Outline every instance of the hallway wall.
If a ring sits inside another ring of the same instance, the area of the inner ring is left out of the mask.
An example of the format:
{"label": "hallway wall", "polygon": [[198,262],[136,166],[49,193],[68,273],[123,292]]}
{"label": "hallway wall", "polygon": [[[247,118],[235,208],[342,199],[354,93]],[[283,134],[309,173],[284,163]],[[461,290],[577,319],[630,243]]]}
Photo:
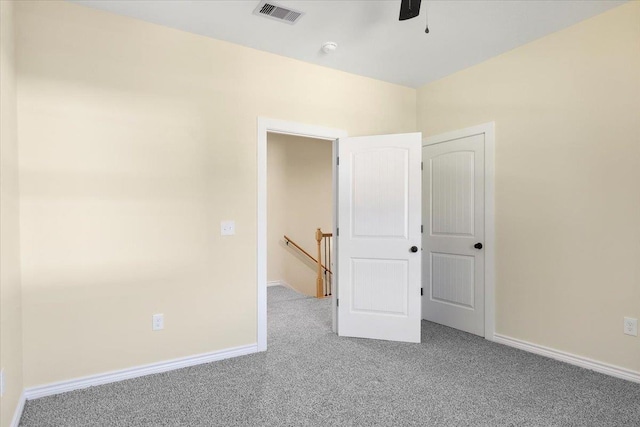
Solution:
{"label": "hallway wall", "polygon": [[291,246],[286,245],[283,238],[285,234],[316,258],[317,246],[315,238],[315,230],[319,227],[326,233],[332,232],[332,141],[269,133],[267,142],[268,200],[267,281],[283,280],[297,291],[315,297],[316,289],[317,265]]}

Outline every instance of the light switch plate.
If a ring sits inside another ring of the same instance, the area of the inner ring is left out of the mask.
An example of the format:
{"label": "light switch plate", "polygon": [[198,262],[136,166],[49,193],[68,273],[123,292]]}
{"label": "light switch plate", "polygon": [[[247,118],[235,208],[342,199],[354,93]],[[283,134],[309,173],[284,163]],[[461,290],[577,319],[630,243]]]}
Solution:
{"label": "light switch plate", "polygon": [[235,233],[235,221],[230,220],[228,221],[222,221],[221,224],[221,235],[224,236],[234,235]]}

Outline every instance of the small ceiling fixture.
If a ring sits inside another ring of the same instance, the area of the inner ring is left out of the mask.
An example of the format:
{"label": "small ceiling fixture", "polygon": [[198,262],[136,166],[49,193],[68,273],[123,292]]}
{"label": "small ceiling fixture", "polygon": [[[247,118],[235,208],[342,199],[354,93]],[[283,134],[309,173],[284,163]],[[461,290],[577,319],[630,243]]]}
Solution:
{"label": "small ceiling fixture", "polygon": [[322,44],[322,51],[327,54],[334,52],[337,48],[338,47],[337,43],[329,41]]}

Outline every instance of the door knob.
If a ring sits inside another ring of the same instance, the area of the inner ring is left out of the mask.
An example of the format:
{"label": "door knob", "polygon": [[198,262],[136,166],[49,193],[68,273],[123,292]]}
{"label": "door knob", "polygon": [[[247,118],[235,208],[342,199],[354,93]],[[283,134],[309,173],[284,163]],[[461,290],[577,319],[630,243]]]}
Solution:
{"label": "door knob", "polygon": [[414,253],[418,252],[418,247],[416,246],[412,246],[410,249],[411,252]]}
{"label": "door knob", "polygon": [[482,249],[483,248],[483,244],[481,243],[476,243],[474,246],[474,248],[478,249]]}

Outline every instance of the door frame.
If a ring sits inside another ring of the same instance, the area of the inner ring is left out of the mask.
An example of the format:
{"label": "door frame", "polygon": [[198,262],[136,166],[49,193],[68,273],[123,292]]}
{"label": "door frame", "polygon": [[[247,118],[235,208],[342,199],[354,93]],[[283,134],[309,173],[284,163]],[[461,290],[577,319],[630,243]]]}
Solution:
{"label": "door frame", "polygon": [[[333,205],[334,219],[333,224],[335,237],[337,196],[336,185],[336,162],[337,150],[336,139],[348,136],[347,131],[300,123],[262,117],[257,117],[257,124],[257,249],[257,351],[267,351],[267,137],[268,133],[284,134],[333,141]],[[335,329],[336,321],[335,303],[337,292],[337,286],[332,294],[333,325]]]}
{"label": "door frame", "polygon": [[485,237],[484,241],[485,255],[485,289],[484,293],[485,309],[485,317],[484,321],[485,339],[494,342],[495,326],[495,121],[440,134],[423,139],[422,147],[482,134],[484,135],[485,167]]}

